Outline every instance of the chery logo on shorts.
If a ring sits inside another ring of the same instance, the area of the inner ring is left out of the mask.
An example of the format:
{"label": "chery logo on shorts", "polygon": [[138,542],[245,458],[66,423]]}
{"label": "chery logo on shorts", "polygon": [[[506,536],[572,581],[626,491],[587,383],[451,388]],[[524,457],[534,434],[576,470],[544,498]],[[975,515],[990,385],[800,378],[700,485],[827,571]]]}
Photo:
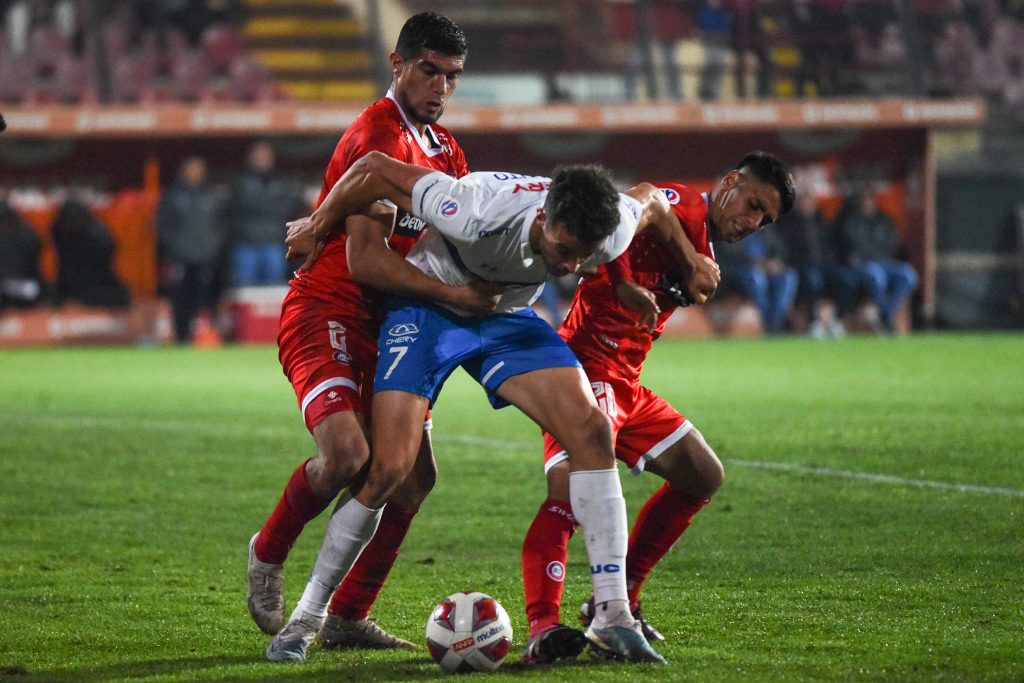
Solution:
{"label": "chery logo on shorts", "polygon": [[666,197],[670,204],[675,205],[680,201],[680,197],[679,193],[675,189],[669,188],[662,188],[662,191]]}
{"label": "chery logo on shorts", "polygon": [[415,324],[409,323],[401,323],[403,324],[398,324],[389,329],[389,336],[399,336],[410,335],[419,333],[419,329]]}
{"label": "chery logo on shorts", "polygon": [[455,200],[448,198],[440,204],[440,211],[442,215],[449,218],[457,214],[459,210],[459,205]]}

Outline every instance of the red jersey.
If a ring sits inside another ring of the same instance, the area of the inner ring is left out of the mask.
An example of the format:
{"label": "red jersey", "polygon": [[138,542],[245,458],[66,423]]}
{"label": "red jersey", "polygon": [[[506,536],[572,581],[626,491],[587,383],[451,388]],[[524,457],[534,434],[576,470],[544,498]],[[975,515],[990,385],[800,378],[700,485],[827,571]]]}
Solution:
{"label": "red jersey", "polygon": [[[588,372],[596,365],[601,376],[637,380],[653,341],[659,337],[668,319],[681,302],[669,292],[671,288],[685,292],[681,285],[681,271],[675,259],[651,231],[647,230],[636,237],[625,253],[612,262],[601,267],[595,275],[585,276],[577,288],[569,311],[559,330],[560,335],[572,349]],[[683,185],[665,184],[660,187],[667,197],[687,236],[698,253],[714,258],[707,226],[707,202],[704,196]],[[637,326],[640,313],[624,305],[615,292],[616,272],[630,272],[629,279],[654,293],[661,312],[654,330],[644,331]]]}
{"label": "red jersey", "polygon": [[[380,151],[397,160],[440,171],[459,178],[469,172],[463,152],[447,129],[436,124],[427,126],[426,133],[433,141],[433,145],[427,145],[390,93],[362,112],[341,138],[326,169],[323,186],[317,202],[318,208],[338,180],[353,163],[370,151]],[[338,230],[330,239],[321,255],[308,272],[299,273],[289,282],[296,295],[307,295],[339,305],[351,313],[350,322],[372,321],[371,311],[375,306],[374,291],[364,289],[352,280],[348,266],[346,252],[346,234]],[[426,227],[423,221],[399,209],[393,234],[388,245],[404,257]]]}

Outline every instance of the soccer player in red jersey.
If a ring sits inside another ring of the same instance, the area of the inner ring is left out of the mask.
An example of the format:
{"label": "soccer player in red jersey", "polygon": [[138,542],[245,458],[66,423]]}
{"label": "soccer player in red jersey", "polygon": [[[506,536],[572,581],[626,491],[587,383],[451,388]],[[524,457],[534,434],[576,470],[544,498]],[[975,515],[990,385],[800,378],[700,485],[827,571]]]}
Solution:
{"label": "soccer player in red jersey", "polygon": [[[249,544],[248,603],[253,620],[267,634],[275,634],[284,626],[283,562],[305,524],[320,514],[343,487],[353,484],[366,469],[370,452],[367,437],[371,391],[377,355],[377,309],[383,292],[442,302],[486,315],[497,299],[479,286],[450,287],[426,276],[403,258],[425,227],[421,220],[380,202],[362,215],[348,217],[344,231],[334,234],[296,274],[283,304],[278,341],[280,362],[296,393],[306,425],[314,439],[317,454],[296,468],[274,510]],[[370,151],[377,150],[393,158],[460,177],[468,172],[464,154],[450,133],[436,123],[463,71],[466,49],[464,32],[447,17],[426,11],[406,21],[390,59],[394,79],[387,95],[366,109],[344,133],[327,168],[318,206],[347,168]],[[335,596],[321,636],[325,646],[412,647],[410,643],[385,632],[367,616],[390,570],[414,515],[435,481],[437,471],[427,434],[416,465],[382,519],[376,536]]]}
{"label": "soccer player in red jersey", "polygon": [[[645,619],[639,605],[640,589],[653,567],[670,549],[723,482],[723,466],[700,432],[665,400],[641,385],[639,377],[647,355],[676,307],[690,304],[675,261],[652,233],[640,233],[626,252],[581,281],[559,333],[581,362],[600,405],[612,421],[616,456],[636,475],[647,470],[667,480],[642,507],[630,534],[626,563],[626,578],[630,607],[648,640],[664,639]],[[568,542],[576,526],[569,500],[569,456],[549,434],[545,434],[545,468],[549,490],[527,533],[521,553],[530,640],[523,658],[527,664],[578,656],[587,642],[582,631],[560,624],[560,609]],[[792,177],[784,165],[771,155],[759,152],[749,154],[708,193],[702,195],[683,185],[667,184],[661,187],[697,253],[714,258],[712,241],[737,241],[757,231],[793,206],[795,195]]]}

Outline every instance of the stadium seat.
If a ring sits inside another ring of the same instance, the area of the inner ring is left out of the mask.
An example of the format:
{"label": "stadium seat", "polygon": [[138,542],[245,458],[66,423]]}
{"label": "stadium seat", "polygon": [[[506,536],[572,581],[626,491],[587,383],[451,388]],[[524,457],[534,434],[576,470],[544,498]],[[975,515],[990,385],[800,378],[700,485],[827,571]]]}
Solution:
{"label": "stadium seat", "polygon": [[41,25],[32,30],[29,41],[29,54],[32,65],[38,75],[45,76],[51,76],[56,69],[58,63],[65,57],[71,54],[70,46],[66,38],[51,25]]}
{"label": "stadium seat", "polygon": [[222,24],[208,26],[203,32],[201,38],[202,51],[206,58],[215,70],[226,72],[234,61],[242,52],[242,39],[240,35],[232,26]]}
{"label": "stadium seat", "polygon": [[33,82],[33,70],[31,65],[27,60],[11,58],[0,60],[0,102],[15,104],[24,101]]}
{"label": "stadium seat", "polygon": [[91,72],[90,65],[85,59],[77,59],[70,55],[64,55],[56,65],[52,85],[53,96],[56,101],[62,103],[81,103],[95,99],[96,92],[93,86],[93,76]]}
{"label": "stadium seat", "polygon": [[235,98],[242,101],[269,101],[279,98],[278,93],[269,70],[264,66],[250,57],[242,55],[233,61],[230,70],[231,81]]}
{"label": "stadium seat", "polygon": [[189,51],[183,58],[174,65],[172,79],[174,91],[178,99],[184,101],[197,101],[209,94],[208,88],[211,75],[211,70],[203,55],[194,51]]}
{"label": "stadium seat", "polygon": [[153,73],[148,63],[129,55],[125,54],[116,58],[111,65],[111,83],[114,101],[123,103],[139,101],[144,88],[152,81]]}

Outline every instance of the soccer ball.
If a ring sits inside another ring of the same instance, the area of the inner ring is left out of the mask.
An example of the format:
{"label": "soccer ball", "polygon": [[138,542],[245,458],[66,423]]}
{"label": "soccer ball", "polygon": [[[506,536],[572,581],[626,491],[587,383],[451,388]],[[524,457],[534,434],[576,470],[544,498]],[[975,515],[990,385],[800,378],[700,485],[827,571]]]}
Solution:
{"label": "soccer ball", "polygon": [[460,592],[448,596],[435,607],[426,624],[426,642],[432,656],[442,668],[451,673],[459,673],[473,671],[491,671],[498,668],[511,649],[513,635],[510,620],[504,608],[493,598],[480,592]]}

